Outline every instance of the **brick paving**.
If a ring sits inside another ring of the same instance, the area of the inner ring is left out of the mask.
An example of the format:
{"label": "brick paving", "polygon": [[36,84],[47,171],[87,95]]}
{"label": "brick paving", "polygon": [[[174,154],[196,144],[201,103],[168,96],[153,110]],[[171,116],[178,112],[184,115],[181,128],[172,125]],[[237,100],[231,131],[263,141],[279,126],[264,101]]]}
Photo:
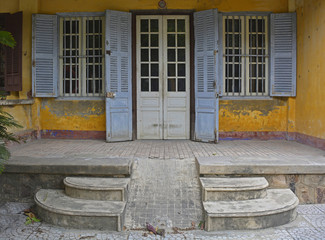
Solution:
{"label": "brick paving", "polygon": [[11,147],[12,156],[47,157],[76,157],[80,156],[85,157],[101,157],[103,156],[116,157],[147,158],[156,159],[184,159],[202,156],[259,156],[274,157],[289,158],[305,156],[317,156],[324,155],[324,151],[291,141],[279,140],[266,141],[250,140],[224,141],[216,144],[197,142],[186,140],[140,140],[116,143],[107,143],[103,141],[95,140],[61,140],[43,139]]}
{"label": "brick paving", "polygon": [[31,204],[26,203],[0,203],[0,240],[59,240],[57,239],[86,240],[90,239],[97,240],[138,240],[142,239],[147,240],[155,239],[184,240],[234,240],[238,239],[253,240],[273,240],[277,239],[286,240],[294,240],[298,239],[305,240],[320,240],[325,239],[325,204],[311,205],[300,205],[297,210],[299,214],[296,220],[288,224],[279,227],[259,230],[241,231],[226,231],[206,232],[198,229],[186,231],[180,230],[176,233],[172,230],[168,230],[164,238],[150,234],[146,231],[142,230],[127,230],[120,232],[114,232],[87,230],[68,229],[47,224],[42,222],[25,225],[26,218],[21,212]]}
{"label": "brick paving", "polygon": [[192,222],[198,224],[203,218],[202,204],[200,194],[200,187],[194,159],[137,159],[134,164],[129,195],[129,200],[126,209],[126,221],[125,226],[129,229],[133,229],[144,228],[146,222],[150,223],[161,228],[170,228],[175,227],[184,229],[192,227]]}
{"label": "brick paving", "polygon": [[[142,229],[146,222],[167,230],[166,239],[286,239],[325,239],[325,204],[313,205],[302,205],[298,207],[299,216],[295,221],[286,225],[274,228],[252,231],[222,231],[209,233],[198,229],[198,223],[203,219],[198,176],[194,158],[200,156],[257,156],[278,157],[291,159],[295,157],[310,156],[324,156],[324,151],[306,146],[295,142],[279,141],[223,141],[218,144],[212,144],[178,140],[165,141],[161,140],[153,141],[145,140],[117,143],[106,143],[102,141],[91,140],[41,140],[11,147],[12,156],[49,157],[101,157],[105,156],[114,157],[130,157],[134,159],[133,171],[128,203],[126,209],[126,228],[121,232],[113,232],[67,229],[47,224],[42,222],[29,225],[25,225],[25,216],[21,213],[23,209],[29,207],[32,203],[0,203],[0,240],[9,239],[97,239],[163,239],[160,237],[151,235]],[[195,229],[187,231],[181,230],[174,232],[173,227],[184,229],[192,227],[193,222]]]}

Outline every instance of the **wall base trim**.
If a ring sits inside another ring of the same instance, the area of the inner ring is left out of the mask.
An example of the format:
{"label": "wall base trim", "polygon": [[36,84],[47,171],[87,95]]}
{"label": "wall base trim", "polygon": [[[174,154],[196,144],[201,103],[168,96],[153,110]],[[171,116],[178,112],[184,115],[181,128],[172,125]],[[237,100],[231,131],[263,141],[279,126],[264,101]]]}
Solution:
{"label": "wall base trim", "polygon": [[[318,148],[325,150],[325,139],[323,139],[296,132],[274,131],[248,131],[246,132],[219,132],[219,140],[280,140],[286,140],[295,141]],[[92,139],[105,140],[106,132],[104,131],[97,131],[63,130],[41,130],[40,133],[41,138],[48,139]],[[33,139],[34,138],[38,138],[36,131],[30,135],[34,135]]]}
{"label": "wall base trim", "polygon": [[283,131],[251,131],[243,132],[245,131],[241,132],[219,132],[219,139],[222,140],[251,140],[255,139],[260,140],[276,140],[287,139],[287,132]]}
{"label": "wall base trim", "polygon": [[303,144],[309,145],[313,147],[315,147],[320,149],[325,150],[325,139],[323,139],[315,137],[301,133],[295,133],[295,141],[296,141]]}

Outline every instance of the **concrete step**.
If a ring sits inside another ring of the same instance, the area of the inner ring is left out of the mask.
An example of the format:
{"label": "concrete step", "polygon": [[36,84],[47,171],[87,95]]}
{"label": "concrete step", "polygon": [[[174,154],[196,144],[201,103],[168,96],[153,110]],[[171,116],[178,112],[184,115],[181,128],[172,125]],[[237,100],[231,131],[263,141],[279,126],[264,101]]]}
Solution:
{"label": "concrete step", "polygon": [[266,188],[268,187],[268,183],[264,177],[236,178],[225,178],[227,177],[222,178],[200,178],[202,189],[202,201],[227,201],[244,200],[262,198],[266,197]]}
{"label": "concrete step", "polygon": [[111,201],[127,201],[128,186],[130,181],[130,178],[102,178],[80,177],[67,177],[64,179],[65,189],[65,193],[69,196],[75,198],[94,200]]}
{"label": "concrete step", "polygon": [[38,216],[44,221],[52,224],[68,228],[89,229],[116,231],[121,231],[123,227],[126,203],[119,201],[100,201],[71,198],[64,194],[63,190],[51,190],[41,189],[36,194],[34,199],[36,203]]}
{"label": "concrete step", "polygon": [[288,189],[268,189],[266,198],[238,201],[231,201],[203,202],[205,217],[205,228],[207,231],[228,230],[244,230],[259,229],[278,226],[285,224],[295,219],[296,215],[295,209],[299,203],[298,199],[292,191]]}
{"label": "concrete step", "polygon": [[25,173],[42,174],[52,174],[67,175],[69,176],[74,175],[109,176],[121,176],[126,177],[131,175],[133,160],[132,158],[116,157],[78,157],[80,156],[72,157],[57,157],[59,158],[52,157],[36,158],[38,157],[13,156],[8,163],[6,167],[6,172],[11,173],[20,173],[27,174]]}

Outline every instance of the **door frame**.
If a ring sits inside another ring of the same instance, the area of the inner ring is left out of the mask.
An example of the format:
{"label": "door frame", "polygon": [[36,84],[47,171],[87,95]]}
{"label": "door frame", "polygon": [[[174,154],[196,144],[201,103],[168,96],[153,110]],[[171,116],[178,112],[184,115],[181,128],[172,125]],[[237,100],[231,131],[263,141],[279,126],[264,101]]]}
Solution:
{"label": "door frame", "polygon": [[167,10],[164,9],[160,10],[131,10],[132,16],[132,87],[132,122],[132,138],[133,140],[137,139],[137,67],[136,44],[137,29],[136,26],[136,16],[139,15],[189,15],[189,27],[190,55],[190,64],[189,62],[190,70],[189,75],[190,85],[190,127],[190,139],[194,141],[195,123],[195,103],[194,66],[194,21],[193,16],[194,10]]}

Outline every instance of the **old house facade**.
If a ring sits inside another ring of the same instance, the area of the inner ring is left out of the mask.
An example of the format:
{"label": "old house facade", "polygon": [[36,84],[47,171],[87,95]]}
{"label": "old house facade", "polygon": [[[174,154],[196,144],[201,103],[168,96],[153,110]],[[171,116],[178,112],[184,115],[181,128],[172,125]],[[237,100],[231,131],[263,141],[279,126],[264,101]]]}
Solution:
{"label": "old house facade", "polygon": [[298,140],[321,148],[325,147],[325,123],[323,74],[325,70],[322,56],[325,51],[324,38],[325,4],[319,0],[277,0],[165,1],[140,0],[136,1],[36,0],[0,0],[1,27],[13,32],[18,44],[14,51],[2,51],[0,82],[2,88],[7,94],[1,102],[5,109],[23,124],[24,130],[16,133],[23,135],[50,138],[105,139],[109,141],[140,139],[191,139],[201,141],[217,141],[221,139],[249,138]]}

